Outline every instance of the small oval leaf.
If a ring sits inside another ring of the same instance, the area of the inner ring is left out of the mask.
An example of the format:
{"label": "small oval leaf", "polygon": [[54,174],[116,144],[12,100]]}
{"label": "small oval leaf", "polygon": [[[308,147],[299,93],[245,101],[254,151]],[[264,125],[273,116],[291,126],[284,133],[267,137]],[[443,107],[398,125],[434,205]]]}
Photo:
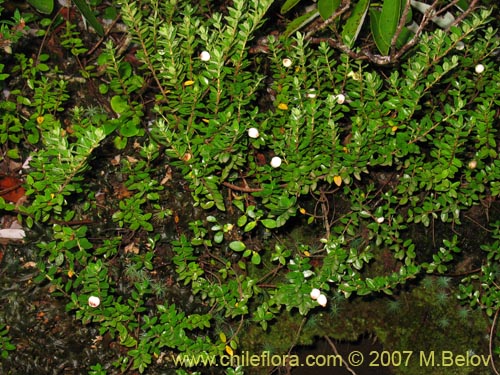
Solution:
{"label": "small oval leaf", "polygon": [[253,251],[251,259],[252,264],[257,265],[259,265],[261,261],[261,258],[259,254],[255,251]]}
{"label": "small oval leaf", "polygon": [[273,229],[277,227],[277,224],[275,220],[271,219],[264,219],[260,221],[264,226],[265,227],[269,229]]}
{"label": "small oval leaf", "polygon": [[232,251],[240,252],[245,250],[246,249],[246,245],[243,242],[239,241],[232,241],[229,245],[230,249],[234,250]]}

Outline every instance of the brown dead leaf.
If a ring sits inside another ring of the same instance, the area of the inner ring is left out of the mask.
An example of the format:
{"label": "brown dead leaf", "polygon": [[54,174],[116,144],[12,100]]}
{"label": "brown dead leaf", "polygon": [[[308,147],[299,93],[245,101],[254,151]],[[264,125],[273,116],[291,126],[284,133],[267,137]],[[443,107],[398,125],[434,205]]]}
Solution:
{"label": "brown dead leaf", "polygon": [[128,190],[126,186],[122,183],[118,183],[114,185],[113,184],[114,192],[114,196],[118,199],[124,199],[129,197],[132,196],[132,192]]}
{"label": "brown dead leaf", "polygon": [[172,181],[172,171],[170,167],[168,167],[166,172],[163,178],[160,182],[160,185],[164,185],[170,181],[171,179]]}
{"label": "brown dead leaf", "polygon": [[121,155],[117,155],[110,161],[111,165],[116,166],[118,166],[120,163],[121,159]]}
{"label": "brown dead leaf", "polygon": [[8,176],[6,176],[0,179],[0,196],[6,200],[10,202],[17,203],[25,194],[25,190],[22,186],[22,182],[19,178]]}
{"label": "brown dead leaf", "polygon": [[129,253],[138,254],[139,252],[139,247],[133,242],[132,242],[126,246],[124,250],[125,254]]}

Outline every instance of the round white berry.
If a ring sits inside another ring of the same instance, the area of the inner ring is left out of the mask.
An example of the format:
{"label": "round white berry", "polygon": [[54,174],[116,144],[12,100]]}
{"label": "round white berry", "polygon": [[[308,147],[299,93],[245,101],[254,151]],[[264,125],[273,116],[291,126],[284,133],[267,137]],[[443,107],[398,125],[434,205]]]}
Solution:
{"label": "round white berry", "polygon": [[209,61],[211,57],[210,53],[207,51],[203,51],[202,53],[201,51],[200,58],[201,60],[207,62],[205,61]]}
{"label": "round white berry", "polygon": [[381,224],[382,223],[384,222],[385,218],[383,217],[380,217],[376,218],[377,223]]}
{"label": "round white berry", "polygon": [[316,95],[314,87],[312,90],[311,88],[307,94],[306,93],[307,98],[313,99],[316,98]]}
{"label": "round white berry", "polygon": [[288,58],[284,58],[282,61],[284,67],[288,68],[289,67],[292,65],[292,60]]}
{"label": "round white berry", "polygon": [[96,296],[90,296],[88,300],[88,304],[89,306],[94,308],[99,306],[100,304],[100,298]]}
{"label": "round white berry", "polygon": [[346,98],[345,97],[343,94],[339,94],[337,95],[336,96],[336,100],[338,104],[342,104],[344,103]]}
{"label": "round white berry", "polygon": [[253,127],[248,129],[248,136],[251,138],[258,138],[259,136],[259,132],[257,128],[253,128]]}
{"label": "round white berry", "polygon": [[323,307],[325,307],[327,304],[327,299],[325,295],[324,294],[320,294],[317,299],[318,304],[322,306]]}
{"label": "round white berry", "polygon": [[311,290],[310,295],[311,299],[315,300],[319,299],[318,298],[321,294],[320,290],[316,288],[315,288]]}
{"label": "round white berry", "polygon": [[468,167],[470,169],[475,169],[477,166],[477,161],[475,160],[471,160],[470,162],[469,160]]}
{"label": "round white berry", "polygon": [[272,158],[270,164],[273,168],[277,168],[281,166],[282,161],[280,157],[275,156],[275,157]]}
{"label": "round white berry", "polygon": [[465,49],[465,45],[464,42],[460,41],[458,42],[457,43],[455,47],[457,50],[461,50],[460,51]]}
{"label": "round white berry", "polygon": [[478,75],[479,74],[483,73],[485,69],[484,65],[481,64],[477,64],[475,67],[475,71]]}

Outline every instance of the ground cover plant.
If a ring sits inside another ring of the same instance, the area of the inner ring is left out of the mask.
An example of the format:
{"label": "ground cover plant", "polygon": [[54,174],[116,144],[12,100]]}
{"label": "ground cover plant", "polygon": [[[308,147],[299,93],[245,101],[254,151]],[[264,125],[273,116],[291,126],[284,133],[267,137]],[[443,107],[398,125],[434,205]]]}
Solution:
{"label": "ground cover plant", "polygon": [[[88,351],[108,349],[105,356],[94,355],[74,367],[88,374],[175,373],[205,373],[216,370],[207,366],[211,360],[248,351],[287,354],[297,345],[310,344],[319,337],[354,341],[366,334],[375,335],[385,348],[393,350],[423,349],[498,354],[496,323],[500,309],[498,284],[500,168],[498,138],[500,87],[498,21],[488,4],[434,4],[415,19],[420,31],[398,44],[411,3],[388,1],[362,10],[375,14],[368,25],[346,1],[329,11],[318,3],[321,19],[311,29],[289,32],[286,24],[276,33],[266,17],[284,5],[270,0],[196,4],[171,0],[90,4],[105,28],[101,33],[83,32],[82,15],[64,9],[48,18],[29,10],[13,10],[1,25],[0,82],[4,85],[0,130],[2,145],[0,201],[4,264],[22,264],[31,271],[25,280],[64,305],[68,316],[74,316],[89,337]],[[4,373],[52,371],[53,360],[21,364],[22,349],[10,327],[20,310],[12,293],[1,297],[5,312],[0,317],[0,346]],[[228,365],[217,371],[231,374],[271,370]],[[495,360],[480,368],[452,368],[458,374],[489,372]],[[449,24],[437,26],[432,11],[456,15]],[[387,36],[372,28],[383,20],[392,25]],[[394,366],[397,373],[413,374],[414,366]],[[32,39],[39,42],[35,49],[24,52]],[[414,332],[425,323],[429,328],[420,336]]]}

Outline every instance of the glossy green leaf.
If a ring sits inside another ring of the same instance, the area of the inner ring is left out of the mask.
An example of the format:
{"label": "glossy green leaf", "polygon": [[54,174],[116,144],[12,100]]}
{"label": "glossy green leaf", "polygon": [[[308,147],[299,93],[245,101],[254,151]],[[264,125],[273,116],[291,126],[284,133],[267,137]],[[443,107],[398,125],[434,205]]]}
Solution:
{"label": "glossy green leaf", "polygon": [[244,228],[244,232],[248,232],[254,229],[257,223],[257,221],[251,221],[246,224]]}
{"label": "glossy green leaf", "polygon": [[352,48],[355,42],[364,23],[370,2],[370,0],[359,0],[354,7],[350,16],[345,23],[342,30],[342,38],[345,44]]}
{"label": "glossy green leaf", "polygon": [[32,6],[39,12],[45,14],[51,14],[54,8],[54,0],[28,0],[28,3]]}
{"label": "glossy green leaf", "polygon": [[243,215],[238,218],[237,223],[238,227],[242,227],[246,224],[248,219],[247,216]]}
{"label": "glossy green leaf", "polygon": [[120,114],[124,112],[129,109],[129,105],[126,99],[122,98],[124,97],[117,95],[112,97],[110,102],[111,106],[111,107],[116,113]]}
{"label": "glossy green leaf", "polygon": [[285,36],[289,36],[309,23],[319,16],[319,11],[316,9],[303,15],[295,19],[289,23],[284,33],[282,34]]}
{"label": "glossy green leaf", "polygon": [[320,16],[325,20],[329,19],[338,8],[340,5],[341,1],[339,0],[318,0],[318,8]]}
{"label": "glossy green leaf", "polygon": [[382,54],[386,55],[389,49],[389,45],[385,42],[383,37],[380,31],[380,14],[381,14],[380,10],[375,8],[370,8],[370,26],[372,35],[377,48]]}
{"label": "glossy green leaf", "polygon": [[373,37],[376,45],[380,53],[384,55],[388,55],[391,47],[391,42],[397,28],[401,14],[402,6],[402,0],[384,0],[381,11],[374,8],[370,9],[370,24]]}
{"label": "glossy green leaf", "polygon": [[465,0],[460,0],[454,5],[457,7],[463,12],[468,9],[470,5],[469,1]]}
{"label": "glossy green leaf", "polygon": [[253,250],[251,260],[252,264],[257,265],[261,263],[261,259],[260,254]]}
{"label": "glossy green leaf", "polygon": [[131,137],[135,136],[139,134],[140,129],[136,121],[130,120],[123,124],[119,129],[120,134],[125,137]]}
{"label": "glossy green leaf", "polygon": [[87,3],[83,0],[72,0],[90,25],[91,25],[100,37],[104,36],[104,29],[97,19]]}
{"label": "glossy green leaf", "polygon": [[380,25],[382,29],[381,32],[387,32],[388,36],[390,33],[390,39],[394,34],[398,25],[402,10],[402,5],[403,0],[384,0],[383,2],[380,21]]}
{"label": "glossy green leaf", "polygon": [[286,13],[293,8],[298,4],[300,0],[287,0],[283,5],[280,10],[281,14],[285,14]]}
{"label": "glossy green leaf", "polygon": [[266,228],[273,229],[277,227],[277,224],[275,220],[271,219],[264,219],[260,221]]}
{"label": "glossy green leaf", "polygon": [[229,245],[230,249],[234,250],[232,251],[240,252],[246,249],[246,246],[243,242],[239,241],[232,241]]}

